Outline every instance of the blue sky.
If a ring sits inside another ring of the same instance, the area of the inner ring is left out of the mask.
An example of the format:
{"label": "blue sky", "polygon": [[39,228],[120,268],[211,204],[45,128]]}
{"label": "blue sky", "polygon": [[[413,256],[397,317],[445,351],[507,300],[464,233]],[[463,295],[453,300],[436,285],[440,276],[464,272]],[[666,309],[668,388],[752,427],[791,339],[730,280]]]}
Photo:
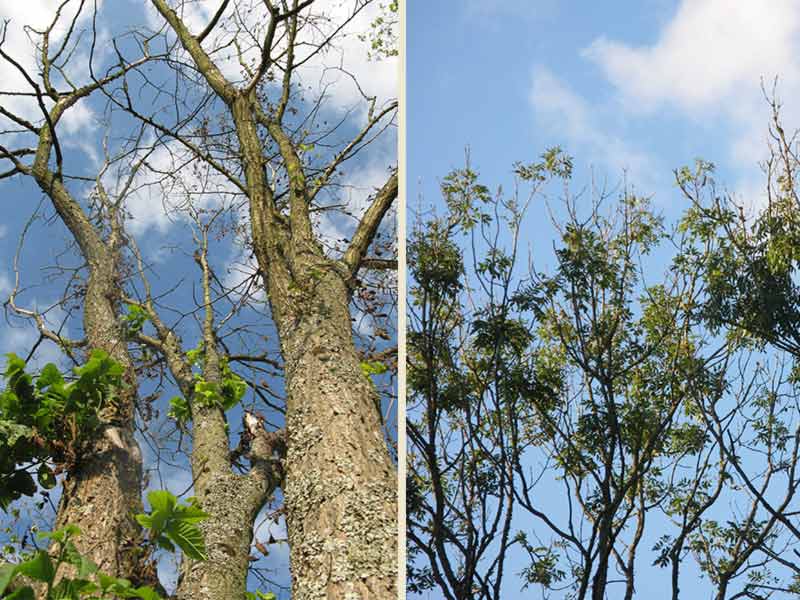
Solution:
{"label": "blue sky", "polygon": [[[578,168],[592,167],[613,177],[626,168],[629,180],[643,193],[655,195],[656,202],[671,214],[679,201],[670,177],[672,170],[701,156],[718,164],[721,177],[731,191],[757,197],[759,177],[756,162],[764,157],[768,111],[760,90],[762,76],[769,83],[779,74],[779,97],[791,99],[798,90],[798,6],[788,1],[770,3],[770,12],[760,11],[761,3],[716,1],[678,2],[662,0],[606,3],[538,1],[482,2],[469,0],[408,5],[408,116],[409,203],[412,208],[419,192],[433,194],[437,178],[463,161],[463,148],[469,144],[474,163],[492,184],[507,182],[512,161],[534,159],[545,147],[559,144],[575,157]],[[785,113],[790,123],[799,109],[786,105]]]}
{"label": "blue sky", "polygon": [[[438,183],[449,170],[463,165],[465,147],[469,146],[472,165],[489,189],[512,188],[512,163],[533,161],[548,147],[558,145],[575,158],[575,189],[588,185],[591,177],[615,185],[624,179],[639,194],[652,196],[655,208],[671,223],[688,206],[674,184],[673,170],[701,157],[717,164],[717,183],[749,208],[763,205],[763,180],[758,162],[767,156],[767,127],[770,114],[760,86],[779,76],[778,99],[793,100],[800,88],[800,4],[787,0],[765,3],[746,1],[733,3],[722,0],[649,0],[594,3],[569,0],[445,0],[434,3],[409,2],[407,10],[408,214],[438,204]],[[532,248],[537,265],[552,265],[551,248],[553,233],[542,204],[533,202],[522,229],[523,248]],[[668,583],[666,574],[649,568],[636,593],[660,598]],[[687,597],[708,598],[708,590],[689,567],[681,585]],[[797,125],[800,107],[787,102],[783,110],[787,132]],[[528,597],[514,577],[507,577],[504,598]],[[516,556],[508,572],[518,572],[523,564]],[[557,511],[559,488],[553,487],[552,508]]]}

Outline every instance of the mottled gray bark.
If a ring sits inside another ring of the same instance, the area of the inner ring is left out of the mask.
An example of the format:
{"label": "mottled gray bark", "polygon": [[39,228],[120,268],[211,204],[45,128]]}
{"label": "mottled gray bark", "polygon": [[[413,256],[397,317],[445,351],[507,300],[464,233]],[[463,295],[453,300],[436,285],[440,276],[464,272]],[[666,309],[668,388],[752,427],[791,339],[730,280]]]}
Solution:
{"label": "mottled gray bark", "polygon": [[[197,486],[195,492],[203,509],[210,515],[209,519],[200,524],[204,534],[208,559],[204,561],[193,561],[183,566],[177,593],[179,600],[216,600],[244,598],[253,532],[256,517],[278,484],[278,472],[273,461],[267,459],[261,462],[257,461],[250,473],[243,475],[233,474],[229,463],[224,469],[203,471],[203,484]],[[270,458],[276,445],[284,443],[280,435],[259,432],[253,452]],[[200,460],[194,460],[195,448],[193,455],[194,472],[198,474]]]}
{"label": "mottled gray bark", "polygon": [[104,435],[94,440],[90,449],[78,458],[77,466],[65,478],[55,526],[78,525],[82,533],[75,541],[78,550],[92,560],[107,574],[129,578],[142,583],[156,583],[155,573],[145,554],[140,550],[141,530],[132,516],[142,510],[141,495],[142,472],[141,453],[134,436],[134,410],[137,397],[137,379],[119,319],[120,280],[118,271],[117,232],[105,241],[59,178],[47,166],[52,142],[49,131],[43,130],[31,174],[45,194],[49,197],[56,211],[71,233],[88,265],[88,279],[84,300],[83,325],[89,350],[101,349],[124,367],[123,386],[114,393],[114,400],[104,408],[101,418],[105,425]]}
{"label": "mottled gray bark", "polygon": [[388,599],[396,597],[397,490],[396,471],[389,456],[383,436],[375,389],[360,367],[351,332],[348,288],[340,272],[330,269],[312,290],[312,296],[303,302],[296,319],[285,318],[279,325],[281,344],[286,365],[288,444],[285,493],[293,586],[292,597],[303,599]]}
{"label": "mottled gray bark", "polygon": [[[314,196],[349,154],[336,155],[320,181],[308,181],[290,128],[284,128],[283,119],[293,95],[292,79],[299,13],[314,0],[280,4],[265,2],[269,15],[261,57],[250,82],[240,87],[228,81],[201,44],[206,34],[193,35],[166,0],[150,0],[169,25],[207,83],[228,108],[236,130],[245,184],[237,182],[248,195],[253,246],[274,320],[278,328],[282,355],[285,363],[287,447],[284,484],[294,599],[388,600],[396,598],[397,478],[384,438],[374,387],[361,370],[353,339],[349,307],[352,282],[382,219],[397,196],[397,177],[393,174],[363,217],[342,260],[327,259],[314,233],[309,212]],[[265,129],[278,149],[288,182],[287,199],[277,203],[264,166],[275,158],[265,156],[259,128]],[[256,93],[262,78],[273,62],[273,44],[280,40],[283,78],[280,97],[273,104],[262,103]],[[355,140],[361,140],[389,109],[372,118]]]}
{"label": "mottled gray bark", "polygon": [[[163,355],[181,391],[190,402],[192,413],[192,448],[191,461],[195,495],[200,505],[209,517],[200,524],[206,546],[207,560],[199,561],[184,557],[177,589],[178,600],[223,600],[244,598],[254,525],[259,511],[271,497],[282,476],[281,458],[285,447],[283,432],[266,432],[259,423],[248,422],[246,429],[249,445],[250,472],[240,475],[233,471],[229,448],[229,433],[223,409],[218,406],[209,406],[193,400],[195,379],[177,336],[162,321],[152,302],[149,286],[145,281],[147,300],[143,308],[148,311],[157,334],[157,338],[139,337]],[[197,254],[202,271],[202,286],[205,317],[202,332],[204,355],[202,377],[206,382],[221,384],[221,358],[218,353],[215,335],[212,294],[210,284],[211,274],[207,259],[208,239],[204,230],[202,246]]]}

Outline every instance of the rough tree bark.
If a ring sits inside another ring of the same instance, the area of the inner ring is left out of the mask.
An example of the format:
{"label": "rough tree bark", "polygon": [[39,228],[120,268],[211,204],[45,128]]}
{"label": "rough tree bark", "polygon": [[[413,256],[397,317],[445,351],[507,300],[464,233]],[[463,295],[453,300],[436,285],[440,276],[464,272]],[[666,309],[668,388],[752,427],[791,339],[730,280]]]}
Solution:
{"label": "rough tree bark", "polygon": [[[70,524],[77,525],[83,534],[75,541],[78,549],[92,560],[106,573],[153,583],[155,575],[142,560],[140,548],[141,530],[132,516],[142,510],[141,496],[142,468],[141,452],[134,437],[137,378],[121,325],[119,259],[120,229],[115,225],[108,239],[104,239],[63,183],[60,176],[48,167],[54,141],[50,126],[44,124],[40,130],[38,147],[33,165],[27,171],[46,195],[75,240],[86,262],[89,273],[84,297],[83,325],[88,349],[101,349],[124,367],[123,386],[115,391],[113,403],[106,406],[101,417],[106,424],[105,435],[95,440],[90,450],[78,460],[75,470],[66,476],[56,521],[57,528]],[[68,105],[59,103],[51,112],[49,121],[55,125]]]}
{"label": "rough tree bark", "polygon": [[[353,283],[368,248],[382,220],[397,195],[397,176],[392,174],[360,222],[350,246],[341,261],[327,257],[314,235],[309,212],[311,201],[353,147],[338,155],[315,183],[307,181],[297,148],[283,122],[290,96],[299,12],[314,1],[295,1],[282,8],[265,2],[271,17],[262,49],[262,59],[251,82],[239,87],[228,81],[201,44],[214,23],[195,36],[165,0],[150,0],[178,38],[211,89],[227,105],[236,130],[249,203],[253,245],[279,339],[285,365],[287,449],[284,486],[292,576],[292,597],[301,600],[324,599],[387,599],[396,597],[397,480],[382,430],[374,389],[361,370],[353,339],[349,308]],[[272,47],[279,24],[284,26],[283,83],[281,98],[265,113],[255,91],[272,60]],[[263,168],[267,161],[257,127],[262,126],[278,147],[288,178],[288,215],[281,211]],[[390,109],[373,118],[352,144],[357,144]]]}
{"label": "rough tree bark", "polygon": [[[157,584],[154,567],[140,547],[141,530],[132,516],[142,510],[141,495],[142,472],[141,453],[134,436],[135,421],[134,412],[137,399],[137,377],[120,320],[120,249],[123,241],[119,214],[113,210],[109,215],[110,233],[104,233],[102,226],[97,226],[63,182],[63,157],[56,130],[64,114],[79,101],[145,62],[146,58],[109,72],[105,77],[85,86],[71,88],[68,92],[57,90],[51,81],[52,62],[60,56],[69,40],[69,33],[59,48],[51,49],[50,36],[61,16],[61,5],[50,26],[39,34],[40,70],[35,78],[0,47],[0,57],[19,71],[28,83],[41,113],[41,124],[37,125],[5,109],[2,114],[34,137],[33,147],[12,151],[0,145],[0,158],[11,163],[12,169],[4,172],[3,177],[22,175],[32,178],[47,197],[74,239],[86,264],[88,275],[84,296],[83,325],[86,349],[103,350],[124,367],[123,386],[115,392],[100,416],[105,425],[104,434],[93,441],[92,447],[78,458],[74,467],[65,478],[56,520],[56,528],[72,523],[81,529],[82,535],[75,540],[78,550],[97,564],[103,572],[142,583]],[[23,162],[22,157],[33,155],[31,164]],[[62,338],[51,333],[48,337],[59,343]]]}
{"label": "rough tree bark", "polygon": [[[206,406],[194,400],[195,379],[180,342],[173,330],[165,325],[155,307],[141,262],[140,275],[145,283],[146,300],[143,306],[156,330],[156,338],[140,334],[139,339],[162,354],[180,389],[189,402],[192,410],[192,450],[191,461],[195,495],[209,518],[200,524],[206,544],[207,561],[193,561],[184,557],[176,595],[179,600],[225,600],[244,597],[254,526],[258,514],[280,483],[282,475],[281,459],[285,449],[284,431],[266,432],[259,421],[248,417],[245,421],[248,448],[247,456],[252,466],[247,474],[234,473],[229,446],[229,434],[223,409],[219,406]],[[203,304],[205,315],[202,331],[204,354],[202,377],[208,383],[222,385],[221,357],[217,349],[211,288],[211,273],[207,258],[208,236],[204,229],[198,258],[202,271]]]}
{"label": "rough tree bark", "polygon": [[286,363],[288,445],[285,494],[288,513],[287,519],[294,583],[292,592],[300,598],[394,598],[396,530],[396,476],[383,439],[374,389],[361,371],[350,329],[349,290],[340,272],[331,270],[314,287],[304,305],[287,304],[278,308],[273,301],[273,310],[281,315],[278,320],[283,355]]}
{"label": "rough tree bark", "polygon": [[89,452],[80,458],[76,468],[65,480],[56,522],[57,529],[71,523],[80,527],[82,534],[76,541],[79,550],[90,558],[106,573],[152,583],[155,573],[144,574],[138,548],[141,538],[141,529],[132,517],[142,510],[141,496],[142,466],[141,452],[134,437],[134,409],[137,398],[137,378],[120,325],[118,304],[119,282],[115,249],[102,241],[60,183],[36,166],[33,173],[42,189],[49,194],[55,207],[79,244],[89,266],[89,274],[84,301],[83,323],[89,349],[102,349],[125,368],[123,387],[115,391],[114,403],[105,410],[102,418],[106,425],[105,435],[95,440]]}

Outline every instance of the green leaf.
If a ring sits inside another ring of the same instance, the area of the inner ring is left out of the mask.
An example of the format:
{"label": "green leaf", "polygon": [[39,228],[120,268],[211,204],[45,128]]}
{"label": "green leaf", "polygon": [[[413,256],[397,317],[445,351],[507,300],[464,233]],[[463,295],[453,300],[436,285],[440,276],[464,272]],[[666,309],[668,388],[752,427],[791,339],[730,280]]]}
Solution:
{"label": "green leaf", "polygon": [[36,382],[36,388],[41,389],[52,386],[62,385],[64,382],[61,372],[56,365],[52,363],[48,363],[42,370],[39,375]]}
{"label": "green leaf", "polygon": [[[86,449],[86,442],[96,434],[100,425],[98,411],[113,399],[114,389],[121,385],[122,367],[104,352],[92,352],[88,361],[74,370],[78,379],[68,384],[55,364],[46,365],[33,383],[33,378],[25,372],[25,362],[15,355],[9,355],[3,374],[6,381],[6,389],[0,393],[0,507],[7,508],[8,504],[23,495],[33,495],[37,488],[33,476],[18,466],[38,465],[46,460],[51,464],[63,464],[66,460],[65,449],[70,448],[78,455]],[[50,466],[42,465],[37,472],[39,484],[48,490],[57,483]]]}
{"label": "green leaf", "polygon": [[74,368],[75,374],[88,382],[95,383],[99,381],[111,383],[123,375],[124,370],[122,366],[114,360],[103,350],[96,349],[91,352],[89,360],[82,366]]}
{"label": "green leaf", "polygon": [[189,523],[198,523],[210,517],[210,515],[201,510],[199,506],[192,504],[186,505],[177,505],[174,512],[176,518]]}
{"label": "green leaf", "polygon": [[56,480],[55,476],[53,472],[47,464],[43,463],[40,467],[37,473],[37,478],[40,485],[44,488],[48,490],[53,488],[56,484]]}
{"label": "green leaf", "polygon": [[177,501],[176,497],[173,494],[166,490],[156,490],[148,493],[147,498],[152,510],[166,513],[171,516],[174,511]]}
{"label": "green leaf", "polygon": [[4,563],[0,565],[0,598],[18,570],[18,565],[14,564]]}
{"label": "green leaf", "polygon": [[149,527],[156,537],[162,532],[170,519],[172,519],[177,499],[169,492],[165,490],[150,491],[147,496],[149,502],[151,506],[150,521],[151,522]]}
{"label": "green leaf", "polygon": [[77,567],[78,567],[78,577],[82,579],[86,578],[89,575],[96,573],[98,569],[97,565],[89,559],[81,554],[79,552],[75,546],[71,541],[66,541],[64,549],[64,561]]}
{"label": "green leaf", "polygon": [[106,592],[115,584],[117,580],[113,577],[105,574],[101,572],[98,572],[97,577],[103,591]]}
{"label": "green leaf", "polygon": [[51,591],[48,600],[77,600],[100,589],[98,585],[86,579],[78,579],[62,578],[58,583]]}
{"label": "green leaf", "polygon": [[45,551],[41,550],[36,552],[32,558],[19,564],[18,573],[36,580],[48,583],[52,583],[55,575],[55,570],[50,557]]}
{"label": "green leaf", "polygon": [[30,473],[21,470],[13,473],[8,480],[10,488],[16,491],[20,494],[30,496],[34,495],[37,489],[36,484]]}
{"label": "green leaf", "polygon": [[7,360],[6,364],[6,368],[4,372],[4,377],[9,379],[13,376],[24,372],[26,364],[25,361],[13,353],[8,353],[5,355]]}
{"label": "green leaf", "polygon": [[190,406],[187,400],[181,396],[176,396],[169,400],[170,408],[168,415],[169,417],[174,419],[180,423],[188,422],[191,421],[191,411]]}
{"label": "green leaf", "polygon": [[[106,587],[101,580],[101,583],[106,591],[122,595],[131,590],[132,588],[132,584],[128,579],[111,577],[110,576],[111,584]],[[130,597],[128,594],[124,597]]]}
{"label": "green leaf", "polygon": [[202,341],[200,341],[195,349],[190,350],[186,352],[187,360],[193,365],[198,366],[204,354],[204,349]]}
{"label": "green leaf", "polygon": [[77,525],[69,524],[59,529],[51,532],[44,531],[36,534],[38,539],[52,539],[52,540],[60,543],[64,543],[71,538],[80,535],[81,531]]}
{"label": "green leaf", "polygon": [[201,531],[195,524],[184,521],[178,520],[171,523],[165,532],[183,551],[188,556],[196,560],[206,560],[206,551],[203,536]]}
{"label": "green leaf", "polygon": [[132,304],[128,304],[128,313],[123,318],[129,334],[135,334],[142,330],[143,326],[149,319],[147,312],[139,306]]}
{"label": "green leaf", "polygon": [[389,369],[386,365],[379,361],[376,360],[372,361],[362,361],[360,364],[361,369],[365,376],[378,375],[385,373]]}
{"label": "green leaf", "polygon": [[229,368],[227,364],[223,364],[223,380],[221,388],[221,393],[223,400],[222,405],[223,409],[228,410],[232,408],[240,402],[247,390],[247,386],[246,382]]}
{"label": "green leaf", "polygon": [[159,547],[166,550],[170,552],[175,552],[175,546],[169,538],[165,535],[159,535],[156,541]]}
{"label": "green leaf", "polygon": [[137,588],[133,591],[138,595],[134,596],[145,600],[162,600],[162,597],[151,588],[146,586]]}
{"label": "green leaf", "polygon": [[33,435],[33,431],[30,427],[8,420],[0,420],[0,440],[3,440],[2,445],[9,446],[13,446],[19,439],[28,439]]}
{"label": "green leaf", "polygon": [[150,529],[153,527],[153,521],[149,514],[138,514],[134,516],[136,520],[143,528]]}
{"label": "green leaf", "polygon": [[4,596],[5,600],[36,600],[34,593],[32,588],[27,586],[17,590],[8,596]]}
{"label": "green leaf", "polygon": [[246,600],[276,600],[277,596],[271,592],[263,592],[259,590],[255,592],[246,592],[245,594]]}
{"label": "green leaf", "polygon": [[163,548],[173,552],[175,544],[188,556],[196,560],[205,560],[205,547],[202,533],[196,524],[209,517],[194,501],[188,504],[178,504],[176,496],[165,490],[157,490],[149,493],[147,497],[152,509],[150,515],[142,514],[136,515],[137,522],[150,530],[150,538]]}
{"label": "green leaf", "polygon": [[221,398],[219,386],[216,382],[208,382],[199,377],[194,386],[194,400],[206,406],[212,406],[220,402]]}

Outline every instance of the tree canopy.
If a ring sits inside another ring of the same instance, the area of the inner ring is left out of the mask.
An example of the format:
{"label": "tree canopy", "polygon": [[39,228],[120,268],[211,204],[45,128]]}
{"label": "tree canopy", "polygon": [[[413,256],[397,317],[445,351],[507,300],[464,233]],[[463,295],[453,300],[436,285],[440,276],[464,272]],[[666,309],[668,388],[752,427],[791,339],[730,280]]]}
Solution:
{"label": "tree canopy", "polygon": [[[556,147],[531,164],[516,163],[513,192],[492,194],[469,162],[441,180],[442,201],[433,212],[419,214],[410,245],[408,482],[409,590],[419,593],[432,589],[446,598],[500,598],[525,589],[549,598],[635,598],[657,581],[666,598],[701,593],[722,599],[790,597],[798,593],[796,469],[800,445],[796,367],[796,159],[774,104],[771,157],[766,168],[769,203],[749,211],[717,189],[713,164],[703,160],[675,172],[677,188],[687,205],[680,221],[667,224],[647,198],[622,185],[609,190],[593,184],[574,194],[572,159]],[[552,216],[553,250],[528,235],[530,219],[546,211]],[[526,261],[523,245],[536,248]]]}

